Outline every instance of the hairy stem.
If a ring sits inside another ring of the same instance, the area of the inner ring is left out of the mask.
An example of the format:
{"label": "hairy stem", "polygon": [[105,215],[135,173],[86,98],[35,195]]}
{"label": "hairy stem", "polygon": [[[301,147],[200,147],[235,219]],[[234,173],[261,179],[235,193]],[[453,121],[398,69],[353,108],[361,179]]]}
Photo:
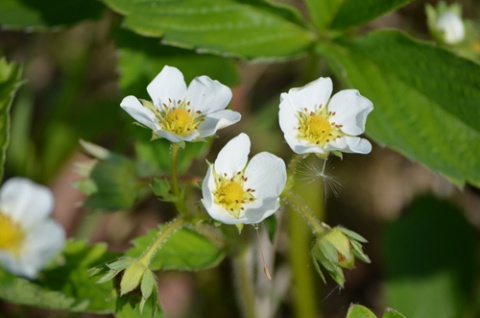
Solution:
{"label": "hairy stem", "polygon": [[322,224],[320,220],[316,217],[315,213],[305,204],[301,198],[292,191],[288,191],[282,194],[286,200],[293,209],[300,214],[310,227],[313,231],[315,235],[322,234],[326,229]]}
{"label": "hairy stem", "polygon": [[154,256],[162,244],[163,244],[168,240],[170,236],[183,226],[186,222],[186,220],[180,217],[167,224],[165,229],[159,233],[153,244],[149,246],[149,247],[142,255],[139,260],[141,262],[147,266],[149,265],[151,260]]}

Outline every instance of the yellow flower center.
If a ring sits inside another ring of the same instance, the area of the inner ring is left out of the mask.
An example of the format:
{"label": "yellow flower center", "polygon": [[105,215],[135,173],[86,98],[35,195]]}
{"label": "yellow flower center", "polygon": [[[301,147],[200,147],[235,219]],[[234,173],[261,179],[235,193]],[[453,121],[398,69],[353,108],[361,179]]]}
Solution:
{"label": "yellow flower center", "polygon": [[312,144],[323,146],[345,135],[341,132],[342,125],[339,125],[329,119],[336,114],[333,112],[328,112],[326,107],[319,106],[314,109],[316,110],[309,112],[306,108],[302,111],[298,112],[298,133],[297,138],[305,140]]}
{"label": "yellow flower center", "polygon": [[256,200],[252,193],[256,191],[253,189],[245,189],[244,184],[248,178],[244,177],[243,172],[238,172],[232,177],[228,179],[226,175],[222,176],[218,175],[214,172],[216,185],[216,191],[213,192],[214,196],[214,202],[224,208],[234,217],[238,219],[240,215],[240,212],[244,210],[243,204]]}
{"label": "yellow flower center", "polygon": [[8,216],[0,212],[0,250],[4,250],[10,252],[16,256],[19,254],[25,239],[25,234],[23,229],[20,225],[16,223]]}
{"label": "yellow flower center", "polygon": [[173,102],[169,99],[169,104],[163,104],[163,110],[155,109],[156,116],[163,130],[167,131],[182,137],[188,136],[195,132],[200,124],[200,123],[204,121],[204,117],[200,111],[194,112],[190,106],[190,102],[181,101]]}

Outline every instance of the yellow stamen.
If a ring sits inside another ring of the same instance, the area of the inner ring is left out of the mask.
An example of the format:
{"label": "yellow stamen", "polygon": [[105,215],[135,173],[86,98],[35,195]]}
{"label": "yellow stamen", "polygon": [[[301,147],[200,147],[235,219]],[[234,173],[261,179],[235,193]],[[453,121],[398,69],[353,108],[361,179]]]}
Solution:
{"label": "yellow stamen", "polygon": [[240,216],[240,212],[245,208],[243,206],[247,203],[256,200],[252,193],[254,189],[244,189],[244,184],[247,179],[243,176],[243,172],[236,172],[233,177],[229,178],[219,175],[214,172],[216,187],[216,191],[213,192],[214,196],[214,202],[224,208],[234,217],[238,219]]}
{"label": "yellow stamen", "polygon": [[315,108],[315,111],[310,111],[309,113],[307,109],[303,111],[298,112],[298,133],[297,138],[305,140],[312,144],[323,146],[345,135],[341,132],[342,125],[338,125],[334,122],[331,121],[331,117],[336,113],[328,112],[326,107],[319,106]]}
{"label": "yellow stamen", "polygon": [[8,216],[0,212],[0,250],[4,250],[9,252],[17,256],[19,254],[25,239],[25,234],[23,228],[15,222]]}
{"label": "yellow stamen", "polygon": [[[168,105],[164,103],[161,109],[155,109],[154,114],[156,115],[157,119],[163,130],[167,131],[182,137],[185,137],[190,135],[196,131],[201,122],[203,122],[205,117],[200,111],[194,112],[190,105],[190,101],[172,101],[170,99]],[[146,101],[142,101],[144,106],[148,108],[150,102]]]}

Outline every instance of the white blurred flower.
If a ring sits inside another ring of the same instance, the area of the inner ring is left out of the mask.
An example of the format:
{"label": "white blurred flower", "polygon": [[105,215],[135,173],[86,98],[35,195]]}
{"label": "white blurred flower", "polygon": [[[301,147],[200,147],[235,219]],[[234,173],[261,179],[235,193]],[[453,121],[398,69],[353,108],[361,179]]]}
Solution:
{"label": "white blurred flower", "polygon": [[366,154],[370,152],[372,147],[369,141],[357,136],[364,132],[367,115],[374,109],[371,101],[360,95],[358,91],[353,89],[343,90],[337,93],[330,99],[332,91],[332,82],[330,78],[320,78],[302,87],[290,89],[288,93],[282,93],[279,114],[279,123],[287,142],[293,151],[298,154],[315,153],[325,157],[331,151],[340,151],[350,153],[359,153]]}
{"label": "white blurred flower", "polygon": [[242,116],[237,112],[225,109],[232,97],[231,89],[217,81],[205,76],[196,77],[187,87],[182,73],[176,67],[165,66],[162,70],[147,87],[148,93],[153,101],[140,100],[133,96],[126,96],[121,103],[121,107],[131,115],[138,122],[153,130],[156,135],[167,139],[174,143],[184,141],[192,141],[196,139],[211,136],[219,129],[229,126],[239,121]]}
{"label": "white blurred flower", "polygon": [[248,162],[248,155],[250,151],[250,139],[246,134],[242,133],[228,142],[219,153],[214,163],[210,165],[203,181],[202,191],[203,197],[202,201],[207,211],[211,217],[223,223],[230,224],[257,224],[272,214],[280,207],[279,196],[286,185],[286,169],[284,161],[278,157],[267,152],[263,152],[256,155]]}
{"label": "white blurred flower", "polygon": [[463,41],[465,37],[465,27],[461,17],[452,11],[447,11],[441,15],[436,22],[436,29],[443,32],[443,41],[448,44],[455,44]]}
{"label": "white blurred flower", "polygon": [[62,249],[65,242],[65,234],[63,228],[55,221],[49,218],[53,208],[53,196],[48,188],[38,185],[27,179],[21,178],[11,178],[0,188],[0,265],[12,273],[34,279],[45,264],[58,252]]}

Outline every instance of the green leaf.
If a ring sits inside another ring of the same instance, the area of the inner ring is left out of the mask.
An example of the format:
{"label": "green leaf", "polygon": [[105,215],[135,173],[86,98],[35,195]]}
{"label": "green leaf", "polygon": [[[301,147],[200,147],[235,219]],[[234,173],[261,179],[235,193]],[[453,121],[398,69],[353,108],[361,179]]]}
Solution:
{"label": "green leaf", "polygon": [[226,0],[222,1],[210,0],[186,0],[182,1],[154,0],[147,2],[139,0],[104,0],[104,2],[114,10],[125,15],[125,26],[139,34],[154,37],[163,37],[163,42],[177,46],[188,48],[195,48],[203,52],[232,55],[248,58],[289,58],[303,52],[312,44],[313,34],[302,25],[298,23],[297,13],[291,8],[281,7],[262,1],[255,0],[245,1]]}
{"label": "green leaf", "polygon": [[57,0],[42,1],[30,0],[2,0],[0,3],[0,25],[5,28],[12,29],[45,30],[52,27],[65,26],[80,22],[86,20],[99,19],[105,8],[99,2],[92,0],[71,0],[67,1]]}
{"label": "green leaf", "polygon": [[365,0],[361,1],[355,0],[306,0],[307,5],[313,22],[320,29],[340,30],[355,26],[367,22],[388,12],[407,4],[413,0],[391,0],[387,1],[383,0]]}
{"label": "green leaf", "polygon": [[115,317],[120,318],[159,318],[163,317],[163,313],[158,303],[158,294],[155,288],[151,296],[145,301],[139,293],[125,295],[118,298],[115,315]]}
{"label": "green leaf", "polygon": [[347,313],[346,318],[376,318],[376,315],[366,307],[365,307],[361,305],[354,304],[356,305],[351,304],[349,309]]}
{"label": "green leaf", "polygon": [[478,277],[478,265],[476,256],[478,251],[478,234],[465,218],[460,210],[447,201],[440,201],[430,197],[418,198],[403,214],[403,217],[387,226],[385,230],[385,237],[381,239],[386,282],[385,287],[387,304],[401,311],[405,316],[410,318],[431,317],[440,318],[468,316],[476,303],[475,295],[476,277]]}
{"label": "green leaf", "polygon": [[20,85],[21,67],[12,63],[8,64],[4,58],[0,58],[0,180],[2,180],[6,155],[6,151],[9,143],[10,129],[10,107],[15,93]]}
{"label": "green leaf", "polygon": [[330,44],[320,44],[319,48],[341,80],[360,91],[362,95],[372,100],[375,108],[369,117],[366,126],[368,135],[380,144],[393,148],[409,158],[418,161],[461,186],[468,182],[480,187],[480,106],[480,65],[459,57],[452,53],[429,44],[416,41],[399,32],[393,31],[378,31],[356,41],[341,40]]}
{"label": "green leaf", "polygon": [[91,267],[103,263],[114,256],[106,251],[106,244],[100,244],[89,246],[83,241],[68,241],[62,255],[62,261],[41,273],[37,281],[32,281],[14,276],[0,270],[0,298],[12,303],[39,307],[77,312],[106,313],[112,313],[114,309],[115,295],[113,283],[98,285],[94,280],[89,278],[87,271]]}
{"label": "green leaf", "polygon": [[116,154],[110,152],[106,149],[88,142],[82,141],[82,145],[89,154],[98,158],[86,163],[82,163],[77,166],[77,170],[84,178],[74,184],[79,190],[90,196],[83,204],[89,207],[112,211],[122,209],[130,208],[133,204],[137,196],[137,192],[139,188],[135,164],[129,158]]}
{"label": "green leaf", "polygon": [[399,312],[394,309],[391,308],[387,308],[384,313],[382,317],[383,318],[406,318],[406,316],[405,316]]}
{"label": "green leaf", "polygon": [[[172,234],[169,238],[167,242],[163,244],[152,259],[149,268],[152,270],[166,270],[173,269],[187,271],[195,271],[215,267],[224,258],[225,254],[223,250],[214,242],[205,236],[191,229],[182,228]],[[133,247],[126,252],[126,255],[135,258],[139,257],[151,244],[157,236],[158,230],[152,230],[147,235],[136,238],[133,242]],[[209,228],[212,232],[216,229]]]}

